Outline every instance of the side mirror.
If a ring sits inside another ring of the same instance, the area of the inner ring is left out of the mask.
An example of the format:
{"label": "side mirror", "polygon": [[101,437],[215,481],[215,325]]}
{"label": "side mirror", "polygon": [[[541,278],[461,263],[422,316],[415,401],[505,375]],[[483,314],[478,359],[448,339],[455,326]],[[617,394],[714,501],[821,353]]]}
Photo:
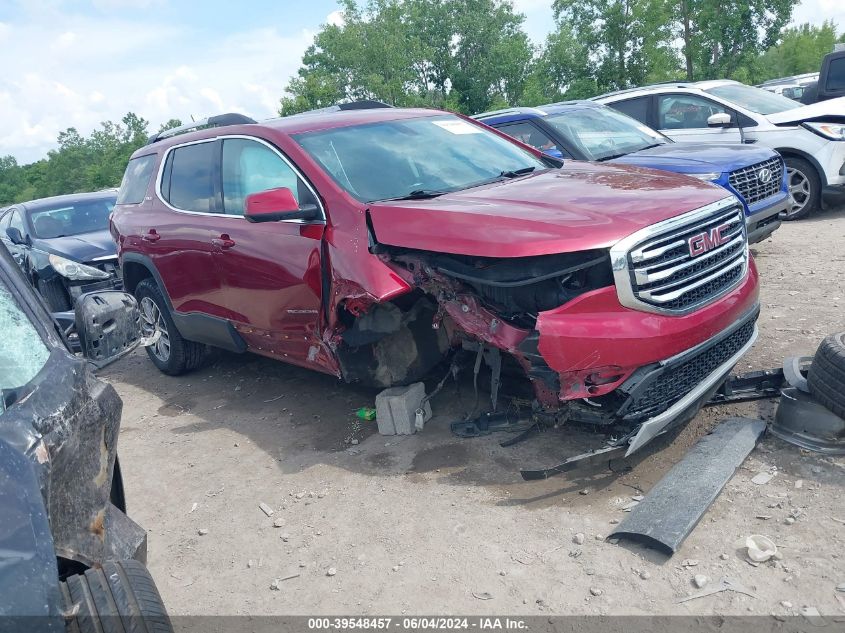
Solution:
{"label": "side mirror", "polygon": [[25,240],[21,232],[18,228],[14,227],[6,227],[6,235],[10,241],[14,244],[18,245],[25,244]]}
{"label": "side mirror", "polygon": [[309,221],[319,218],[319,209],[314,205],[304,205],[300,207],[290,189],[282,187],[254,193],[247,196],[245,200],[244,216],[248,221],[256,223],[286,220],[302,220]]}
{"label": "side mirror", "polygon": [[725,128],[730,127],[732,123],[732,119],[730,114],[726,113],[717,113],[710,116],[707,120],[708,127],[715,128]]}
{"label": "side mirror", "polygon": [[83,294],[75,302],[75,326],[83,356],[89,360],[95,367],[101,368],[130,353],[141,343],[140,316],[138,304],[132,295],[119,291],[102,291]]}

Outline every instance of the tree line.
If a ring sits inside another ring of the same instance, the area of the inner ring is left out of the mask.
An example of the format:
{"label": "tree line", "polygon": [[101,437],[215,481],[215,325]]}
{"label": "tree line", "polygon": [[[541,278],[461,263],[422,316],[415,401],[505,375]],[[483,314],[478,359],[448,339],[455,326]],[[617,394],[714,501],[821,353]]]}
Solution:
{"label": "tree line", "polygon": [[[777,77],[819,70],[821,58],[840,40],[835,23],[786,27],[799,0],[551,0],[555,26],[542,44],[533,43],[524,30],[524,18],[508,0],[340,0],[341,23],[322,25],[304,54],[298,72],[288,83],[278,111],[284,116],[349,100],[375,99],[397,106],[438,107],[469,114],[511,105],[537,105],[566,99],[585,98],[611,90],[661,81],[730,78],[753,84]],[[107,121],[85,138],[73,127],[58,134],[57,147],[37,162],[20,166],[13,156],[0,157],[0,206],[29,199],[118,186],[130,154],[147,141],[149,122],[130,111],[118,123]],[[174,119],[161,126],[161,131],[182,124]]]}
{"label": "tree line", "polygon": [[[71,127],[58,134],[57,149],[50,150],[46,158],[26,165],[20,165],[12,155],[0,157],[0,206],[39,198],[78,192],[95,191],[118,186],[130,156],[137,149],[147,142],[149,122],[130,111],[117,123],[110,121],[104,122],[87,137],[82,136],[76,128]],[[178,119],[172,119],[160,127],[159,131],[182,125]]]}
{"label": "tree line", "polygon": [[369,0],[364,4],[351,0],[340,0],[341,22],[322,26],[304,55],[298,73],[286,86],[287,95],[281,99],[280,115],[287,115],[347,100],[374,99],[398,106],[436,106],[471,114],[507,105],[536,105],[560,100],[591,97],[603,92],[663,81],[730,78],[751,84],[782,76],[818,70],[822,56],[831,51],[838,36],[835,23],[828,21],[819,26],[786,27],[799,0],[551,0],[555,26],[544,42],[533,44],[524,31],[524,18],[508,0]]}

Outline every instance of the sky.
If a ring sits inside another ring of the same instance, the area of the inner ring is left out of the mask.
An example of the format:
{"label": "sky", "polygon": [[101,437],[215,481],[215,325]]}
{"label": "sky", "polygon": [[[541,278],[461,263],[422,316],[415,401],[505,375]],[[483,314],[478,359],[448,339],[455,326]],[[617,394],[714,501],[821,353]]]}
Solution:
{"label": "sky", "polygon": [[[71,126],[86,136],[104,120],[118,121],[130,110],[150,121],[151,131],[172,117],[187,121],[223,112],[241,112],[259,119],[275,116],[285,85],[298,68],[302,54],[322,24],[339,19],[336,0],[205,0],[201,3],[188,0],[0,0],[0,156],[12,154],[22,165],[39,159],[56,146],[57,133]],[[542,42],[552,26],[551,0],[513,0],[516,9],[526,15],[525,30],[536,43]],[[802,0],[793,21],[819,23],[830,18],[845,28],[845,3],[840,0]]]}

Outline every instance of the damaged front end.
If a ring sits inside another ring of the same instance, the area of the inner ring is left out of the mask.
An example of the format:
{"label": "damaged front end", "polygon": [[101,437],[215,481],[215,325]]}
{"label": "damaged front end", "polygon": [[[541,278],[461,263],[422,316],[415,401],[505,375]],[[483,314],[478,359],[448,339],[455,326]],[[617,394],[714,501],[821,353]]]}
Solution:
{"label": "damaged front end", "polygon": [[[425,251],[379,243],[371,228],[370,251],[410,289],[386,302],[339,302],[340,339],[336,347],[344,378],[384,387],[420,380],[457,347],[476,352],[475,374],[483,358],[490,366],[493,410],[505,365],[516,365],[533,388],[533,417],[592,426],[608,438],[602,450],[634,452],[665,430],[688,421],[712,395],[756,338],[757,272],[748,254],[742,210],[734,199],[726,200],[645,228],[609,248],[522,257],[484,257]],[[686,243],[715,230],[721,235],[722,246],[697,260]]]}

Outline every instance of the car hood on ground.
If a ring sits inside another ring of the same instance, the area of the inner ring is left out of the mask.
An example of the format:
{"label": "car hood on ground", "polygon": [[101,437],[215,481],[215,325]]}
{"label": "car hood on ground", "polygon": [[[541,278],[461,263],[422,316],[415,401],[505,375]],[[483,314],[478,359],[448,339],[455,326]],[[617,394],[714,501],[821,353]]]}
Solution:
{"label": "car hood on ground", "polygon": [[99,231],[70,236],[66,236],[46,239],[42,238],[38,239],[36,246],[42,250],[60,255],[81,262],[91,261],[96,258],[105,257],[116,255],[117,249],[112,237],[108,229]]}
{"label": "car hood on ground", "polygon": [[776,157],[777,153],[769,148],[735,144],[677,143],[668,143],[660,146],[635,152],[608,162],[616,164],[627,164],[666,170],[681,173],[729,172]]}
{"label": "car hood on ground", "polygon": [[376,240],[383,244],[407,248],[484,257],[519,257],[605,248],[644,227],[723,199],[726,195],[723,188],[685,176],[635,167],[569,162],[563,167],[531,176],[451,193],[429,200],[391,201],[372,203],[369,208]]}
{"label": "car hood on ground", "polygon": [[820,119],[833,119],[845,121],[845,97],[840,97],[823,101],[810,105],[773,114],[765,115],[768,120],[777,125],[782,125]]}

